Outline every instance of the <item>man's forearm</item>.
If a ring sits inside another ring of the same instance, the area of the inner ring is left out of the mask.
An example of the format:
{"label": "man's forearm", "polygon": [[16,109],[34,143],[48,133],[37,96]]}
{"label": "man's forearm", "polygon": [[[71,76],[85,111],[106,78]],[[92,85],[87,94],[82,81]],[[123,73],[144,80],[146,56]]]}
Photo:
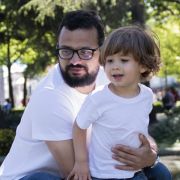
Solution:
{"label": "man's forearm", "polygon": [[57,162],[59,167],[60,173],[63,177],[61,178],[64,178],[68,176],[72,169],[74,165],[74,153],[72,140],[64,140],[62,141],[46,141],[46,143],[50,151]]}

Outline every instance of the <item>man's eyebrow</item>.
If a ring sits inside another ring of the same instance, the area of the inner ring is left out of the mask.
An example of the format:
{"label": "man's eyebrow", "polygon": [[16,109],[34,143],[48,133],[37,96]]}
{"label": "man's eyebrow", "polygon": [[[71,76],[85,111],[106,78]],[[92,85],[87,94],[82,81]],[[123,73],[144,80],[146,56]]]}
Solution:
{"label": "man's eyebrow", "polygon": [[59,48],[62,48],[73,49],[72,47],[64,45],[60,45],[62,46],[59,46]]}
{"label": "man's eyebrow", "polygon": [[62,45],[58,47],[60,48],[64,48],[77,50],[82,49],[94,49],[92,48],[87,46],[76,48],[71,47],[71,46]]}

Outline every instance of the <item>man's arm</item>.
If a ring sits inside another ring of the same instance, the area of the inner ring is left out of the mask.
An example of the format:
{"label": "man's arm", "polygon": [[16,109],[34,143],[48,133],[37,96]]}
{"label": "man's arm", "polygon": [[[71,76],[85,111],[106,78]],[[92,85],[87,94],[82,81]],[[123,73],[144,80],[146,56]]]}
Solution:
{"label": "man's arm", "polygon": [[46,141],[46,143],[55,160],[56,160],[59,166],[60,171],[64,177],[67,177],[71,171],[74,165],[74,155],[73,144],[72,140],[65,140],[61,141]]}
{"label": "man's arm", "polygon": [[115,168],[123,170],[137,170],[141,169],[145,167],[152,166],[155,162],[157,158],[157,150],[158,152],[157,146],[154,140],[150,137],[146,138],[144,135],[140,134],[139,138],[142,143],[140,147],[138,148],[133,148],[128,146],[122,145],[116,145],[116,146],[112,148],[113,155],[113,159],[124,163],[126,165],[116,165]]}

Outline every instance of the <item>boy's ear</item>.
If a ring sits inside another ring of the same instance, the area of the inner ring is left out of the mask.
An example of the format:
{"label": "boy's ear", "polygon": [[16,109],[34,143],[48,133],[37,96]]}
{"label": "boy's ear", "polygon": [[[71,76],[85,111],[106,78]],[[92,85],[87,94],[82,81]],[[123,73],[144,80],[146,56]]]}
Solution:
{"label": "boy's ear", "polygon": [[147,68],[143,66],[141,66],[140,69],[140,73],[143,73],[147,71]]}

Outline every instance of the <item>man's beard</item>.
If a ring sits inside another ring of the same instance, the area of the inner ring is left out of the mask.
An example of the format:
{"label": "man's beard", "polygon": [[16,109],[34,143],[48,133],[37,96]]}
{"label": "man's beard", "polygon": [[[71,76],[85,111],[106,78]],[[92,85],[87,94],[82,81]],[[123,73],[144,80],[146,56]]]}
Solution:
{"label": "man's beard", "polygon": [[[90,73],[88,73],[88,71],[87,67],[80,65],[71,65],[73,64],[66,66],[65,70],[63,70],[60,66],[60,70],[63,78],[66,83],[71,87],[81,87],[89,85],[93,83],[96,79],[99,69],[99,67],[92,72]],[[86,73],[84,76],[80,77],[75,77],[71,76],[68,72],[70,68],[72,68],[73,67],[78,67],[85,68],[83,69],[87,72]]]}

